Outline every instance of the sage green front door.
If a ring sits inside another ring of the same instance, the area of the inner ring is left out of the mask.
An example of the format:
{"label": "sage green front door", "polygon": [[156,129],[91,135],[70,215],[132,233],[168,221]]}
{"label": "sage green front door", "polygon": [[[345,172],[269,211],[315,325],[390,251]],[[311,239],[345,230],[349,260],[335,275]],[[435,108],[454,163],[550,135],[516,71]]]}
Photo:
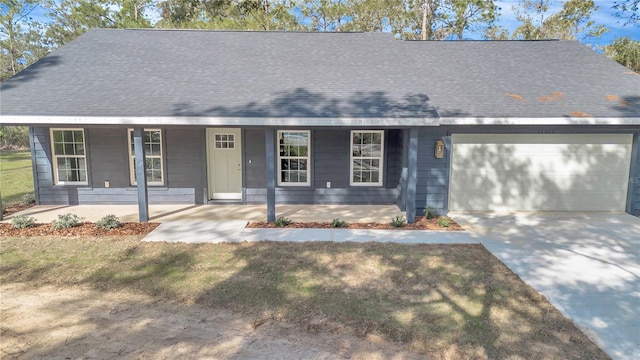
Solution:
{"label": "sage green front door", "polygon": [[214,200],[242,200],[242,160],[241,129],[237,128],[208,128],[207,131],[208,198]]}

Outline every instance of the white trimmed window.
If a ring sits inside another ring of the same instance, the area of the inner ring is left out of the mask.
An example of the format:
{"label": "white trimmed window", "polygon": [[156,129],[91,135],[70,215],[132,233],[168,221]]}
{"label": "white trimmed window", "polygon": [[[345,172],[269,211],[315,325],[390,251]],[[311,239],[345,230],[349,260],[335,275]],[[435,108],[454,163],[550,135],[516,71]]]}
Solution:
{"label": "white trimmed window", "polygon": [[310,186],[310,131],[277,131],[278,141],[278,185],[289,186]]}
{"label": "white trimmed window", "polygon": [[[150,185],[164,185],[162,146],[162,133],[161,129],[144,129],[144,144],[147,184]],[[133,129],[128,129],[129,149],[129,158],[130,180],[132,186],[137,184],[136,178],[135,157]]]}
{"label": "white trimmed window", "polygon": [[55,184],[68,185],[87,185],[87,180],[86,159],[85,150],[84,129],[51,129],[50,131],[52,146],[52,155]]}
{"label": "white trimmed window", "polygon": [[381,186],[383,183],[383,171],[384,137],[384,131],[380,130],[359,131],[351,131],[351,137],[350,172],[351,176],[350,183],[351,186]]}

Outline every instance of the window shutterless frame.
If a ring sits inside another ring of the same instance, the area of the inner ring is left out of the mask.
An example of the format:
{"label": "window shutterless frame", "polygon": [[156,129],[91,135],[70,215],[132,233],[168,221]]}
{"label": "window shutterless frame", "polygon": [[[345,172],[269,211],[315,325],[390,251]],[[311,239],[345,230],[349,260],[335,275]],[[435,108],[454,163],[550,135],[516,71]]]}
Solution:
{"label": "window shutterless frame", "polygon": [[285,130],[281,131],[277,131],[277,182],[278,186],[310,186],[311,182],[311,135],[309,130]]}
{"label": "window shutterless frame", "polygon": [[88,185],[88,178],[86,160],[85,131],[81,128],[51,128],[50,133],[52,162],[54,185]]}
{"label": "window shutterless frame", "polygon": [[[161,129],[144,129],[143,133],[144,141],[144,145],[147,179],[147,185],[154,186],[163,186],[165,183],[163,156],[163,135]],[[127,134],[127,138],[129,157],[129,164],[130,184],[133,186],[137,185],[135,170],[135,158],[133,138],[133,129],[128,129]]]}
{"label": "window shutterless frame", "polygon": [[384,130],[352,130],[350,138],[350,186],[383,186],[384,152]]}

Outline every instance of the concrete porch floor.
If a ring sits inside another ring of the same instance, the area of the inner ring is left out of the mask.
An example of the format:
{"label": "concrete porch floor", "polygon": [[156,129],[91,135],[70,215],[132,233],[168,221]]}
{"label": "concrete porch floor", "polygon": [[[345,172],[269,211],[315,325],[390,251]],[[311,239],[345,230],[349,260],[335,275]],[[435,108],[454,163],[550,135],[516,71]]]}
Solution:
{"label": "concrete porch floor", "polygon": [[[276,205],[276,217],[286,217],[295,222],[329,222],[335,218],[348,222],[366,222],[389,223],[393,217],[406,215],[396,205]],[[266,221],[266,205],[213,204],[215,205],[149,205],[150,222],[191,221],[230,221],[234,220],[247,221]],[[10,222],[13,216],[22,214],[34,217],[38,223],[49,223],[61,214],[72,213],[82,217],[84,221],[94,222],[107,215],[111,214],[116,215],[122,222],[138,222],[138,209],[137,205],[38,205],[4,218],[2,222]]]}

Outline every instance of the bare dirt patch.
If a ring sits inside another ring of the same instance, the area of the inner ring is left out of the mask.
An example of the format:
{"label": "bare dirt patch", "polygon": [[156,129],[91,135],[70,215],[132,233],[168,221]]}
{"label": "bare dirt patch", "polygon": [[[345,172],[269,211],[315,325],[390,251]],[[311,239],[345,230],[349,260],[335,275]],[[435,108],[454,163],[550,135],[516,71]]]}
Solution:
{"label": "bare dirt patch", "polygon": [[[0,281],[3,300],[8,289],[18,285],[16,293],[39,294],[42,288],[54,291],[79,290],[81,294],[61,301],[72,305],[59,311],[59,319],[41,320],[42,329],[7,328],[3,333],[2,348],[11,331],[28,340],[20,340],[37,349],[44,336],[27,338],[37,330],[46,335],[49,328],[59,323],[67,329],[84,323],[92,329],[70,334],[69,339],[79,341],[107,328],[114,333],[102,333],[102,339],[126,339],[144,334],[148,326],[164,329],[178,329],[168,335],[161,332],[141,339],[138,347],[145,349],[146,341],[152,344],[147,353],[121,353],[126,358],[225,357],[210,354],[202,339],[217,338],[195,332],[193,343],[179,331],[189,333],[201,318],[199,314],[185,322],[173,319],[173,312],[190,311],[237,316],[254,329],[281,323],[299,338],[281,346],[303,343],[310,337],[370,340],[383,349],[399,349],[441,359],[608,359],[606,355],[543,297],[520,279],[480,245],[404,245],[387,243],[273,242],[218,244],[177,244],[140,242],[140,236],[100,237],[41,237],[0,238]],[[65,323],[66,312],[85,311],[87,302],[73,302],[88,290],[87,301],[99,301],[101,296],[115,296],[107,308],[118,313],[140,308],[140,319],[163,319],[160,323],[134,322],[125,324],[109,323],[94,313],[69,323]],[[340,358],[342,343],[309,343],[312,348],[333,347],[329,354],[293,355],[284,358]],[[61,305],[46,303],[35,309],[16,310],[26,321]],[[242,349],[253,345],[234,327],[229,331]],[[41,350],[48,354],[61,348],[66,338],[51,343]],[[156,303],[165,305],[163,315],[149,315],[144,309],[154,309]],[[233,320],[208,320],[223,325]],[[276,332],[276,342],[286,336]],[[107,357],[105,347],[97,357]],[[1,317],[2,327],[11,322]],[[227,357],[252,358],[241,354]],[[166,348],[176,351],[164,355]]]}
{"label": "bare dirt patch", "polygon": [[424,356],[415,354],[377,337],[358,338],[346,333],[339,325],[329,331],[317,332],[311,323],[307,329],[286,322],[245,316],[226,310],[208,308],[198,305],[184,306],[149,296],[124,292],[101,292],[85,289],[58,288],[50,286],[34,289],[19,284],[1,285],[0,312],[1,328],[0,357],[9,359],[26,358],[86,359],[117,358],[156,359],[188,358],[243,359],[282,359],[286,358],[309,359],[424,359]]}
{"label": "bare dirt patch", "polygon": [[[441,227],[438,222],[438,218],[428,219],[423,216],[417,216],[414,224],[405,224],[400,227],[394,227],[389,223],[348,223],[345,229],[372,229],[395,230],[429,230],[452,231],[463,231],[465,230],[452,219],[448,218],[450,222],[450,227]],[[281,228],[333,228],[330,222],[292,222],[292,223]],[[253,228],[277,228],[276,223],[264,222],[250,222],[246,227]]]}

